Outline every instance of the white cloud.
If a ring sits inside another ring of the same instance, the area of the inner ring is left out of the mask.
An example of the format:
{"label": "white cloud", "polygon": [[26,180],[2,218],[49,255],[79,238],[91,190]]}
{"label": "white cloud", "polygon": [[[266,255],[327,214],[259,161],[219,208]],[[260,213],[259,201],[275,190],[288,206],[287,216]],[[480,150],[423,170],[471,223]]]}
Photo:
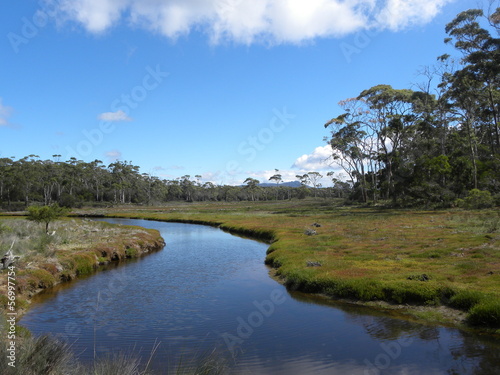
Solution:
{"label": "white cloud", "polygon": [[100,114],[98,117],[101,120],[111,122],[127,121],[131,121],[133,120],[129,117],[127,115],[124,111],[120,110],[116,112],[108,112]]}
{"label": "white cloud", "polygon": [[11,115],[13,111],[14,110],[10,107],[6,106],[2,104],[3,99],[1,97],[0,100],[0,127],[4,127],[11,126],[11,125],[8,119]]}
{"label": "white cloud", "polygon": [[310,154],[305,154],[296,159],[295,163],[292,166],[292,168],[296,168],[302,170],[313,171],[332,170],[331,162],[328,162],[332,155],[332,149],[330,145],[326,145],[318,147]]}
{"label": "white cloud", "polygon": [[280,43],[299,43],[321,37],[338,37],[370,27],[396,30],[413,25],[428,23],[450,0],[263,0],[51,0],[57,5],[60,20],[72,20],[81,24],[91,33],[102,33],[121,21],[133,26],[138,26],[174,39],[195,29],[202,30],[208,34],[213,44],[226,40],[247,44],[257,42]]}
{"label": "white cloud", "polygon": [[122,154],[120,151],[116,150],[113,150],[105,153],[105,157],[111,162],[113,162],[121,159],[122,158]]}
{"label": "white cloud", "polygon": [[445,5],[453,0],[442,0],[438,1],[432,0],[387,0],[386,5],[376,16],[376,22],[384,28],[388,28],[395,31],[414,25],[421,24],[425,24],[431,21],[444,5]]}

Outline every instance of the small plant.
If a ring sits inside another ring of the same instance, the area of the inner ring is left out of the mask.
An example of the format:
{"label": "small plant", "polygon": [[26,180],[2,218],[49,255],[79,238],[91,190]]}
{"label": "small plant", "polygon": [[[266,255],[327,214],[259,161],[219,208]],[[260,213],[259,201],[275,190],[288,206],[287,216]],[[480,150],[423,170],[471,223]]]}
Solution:
{"label": "small plant", "polygon": [[411,275],[406,278],[409,280],[413,280],[425,282],[430,280],[431,278],[432,277],[426,274],[418,274],[416,275]]}
{"label": "small plant", "polygon": [[38,269],[34,270],[27,270],[25,274],[29,275],[28,281],[29,285],[33,288],[48,288],[52,287],[55,283],[55,279],[53,275],[49,272],[43,269]]}
{"label": "small plant", "polygon": [[53,221],[67,213],[66,209],[61,207],[56,203],[50,206],[32,206],[28,207],[28,215],[27,219],[34,221],[38,223],[45,223],[45,231],[48,235],[49,231],[49,224]]}

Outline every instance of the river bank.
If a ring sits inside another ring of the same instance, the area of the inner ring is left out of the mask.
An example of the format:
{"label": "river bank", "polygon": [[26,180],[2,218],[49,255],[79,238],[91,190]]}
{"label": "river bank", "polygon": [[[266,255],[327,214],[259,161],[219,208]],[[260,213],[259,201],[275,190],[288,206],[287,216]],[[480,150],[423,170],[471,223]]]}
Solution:
{"label": "river bank", "polygon": [[391,310],[421,321],[478,329],[493,334],[498,334],[500,326],[500,262],[499,239],[500,217],[497,211],[428,211],[392,210],[340,207],[326,201],[284,202],[177,204],[166,207],[119,207],[104,211],[78,211],[82,215],[94,215],[204,224],[220,227],[225,230],[267,241],[270,245],[265,262],[275,269],[275,276],[290,289],[325,295],[329,298],[357,303],[379,309]]}
{"label": "river bank", "polygon": [[[13,253],[20,257],[9,271],[14,276],[8,279],[8,269],[0,273],[0,307],[2,313],[15,311],[18,319],[27,311],[33,296],[56,285],[92,274],[110,264],[140,257],[163,248],[164,242],[158,231],[130,226],[119,226],[82,219],[65,219],[55,222],[51,226],[52,233],[48,235],[36,224],[19,217],[1,216],[0,220],[2,249],[12,247]],[[16,299],[9,298],[9,289]]]}

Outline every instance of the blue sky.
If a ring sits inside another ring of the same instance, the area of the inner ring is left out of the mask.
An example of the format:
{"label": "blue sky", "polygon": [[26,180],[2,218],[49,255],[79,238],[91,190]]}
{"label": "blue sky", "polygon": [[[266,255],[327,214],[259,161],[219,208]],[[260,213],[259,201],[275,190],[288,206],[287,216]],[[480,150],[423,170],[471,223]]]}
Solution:
{"label": "blue sky", "polygon": [[476,1],[454,0],[214,0],[23,0],[0,2],[0,157],[20,158],[34,153],[46,160],[59,153],[62,161],[74,157],[83,161],[102,160],[106,165],[116,160],[130,161],[144,172],[171,179],[185,175],[203,175],[203,180],[221,184],[236,184],[251,176],[265,182],[278,168],[286,180],[293,180],[295,175],[315,170],[324,173],[338,168],[322,161],[330,154],[322,139],[329,134],[322,124],[341,113],[337,103],[377,84],[389,84],[396,88],[409,88],[423,79],[416,74],[422,67],[435,64],[437,56],[454,51],[443,43],[445,24],[461,11],[479,6]]}

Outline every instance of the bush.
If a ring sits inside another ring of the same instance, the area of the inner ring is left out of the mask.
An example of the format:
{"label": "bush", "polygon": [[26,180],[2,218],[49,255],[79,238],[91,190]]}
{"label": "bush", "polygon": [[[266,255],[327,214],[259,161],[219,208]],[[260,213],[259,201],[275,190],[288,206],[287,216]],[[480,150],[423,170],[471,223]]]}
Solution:
{"label": "bush", "polygon": [[496,300],[491,301],[485,301],[478,304],[473,307],[470,311],[467,317],[467,322],[472,325],[478,326],[482,326],[492,328],[500,328],[500,301]]}
{"label": "bush", "polygon": [[83,204],[83,202],[73,195],[67,194],[69,193],[64,193],[59,200],[59,204],[61,207],[70,208],[82,208]]}
{"label": "bush", "polygon": [[469,290],[464,290],[459,292],[450,298],[449,305],[455,308],[467,311],[479,303],[484,299],[484,295],[480,292]]}
{"label": "bush", "polygon": [[470,189],[468,196],[464,200],[464,204],[465,208],[472,209],[476,209],[489,208],[493,207],[494,203],[494,199],[489,191],[482,191],[478,189]]}
{"label": "bush", "polygon": [[26,209],[26,205],[25,202],[14,202],[6,203],[8,202],[3,202],[1,206],[1,209],[5,211],[14,212],[24,211]]}
{"label": "bush", "polygon": [[26,219],[31,220],[36,222],[45,224],[45,232],[48,233],[49,231],[49,224],[53,221],[67,213],[66,209],[61,207],[56,203],[50,206],[32,206],[28,207],[28,215]]}

